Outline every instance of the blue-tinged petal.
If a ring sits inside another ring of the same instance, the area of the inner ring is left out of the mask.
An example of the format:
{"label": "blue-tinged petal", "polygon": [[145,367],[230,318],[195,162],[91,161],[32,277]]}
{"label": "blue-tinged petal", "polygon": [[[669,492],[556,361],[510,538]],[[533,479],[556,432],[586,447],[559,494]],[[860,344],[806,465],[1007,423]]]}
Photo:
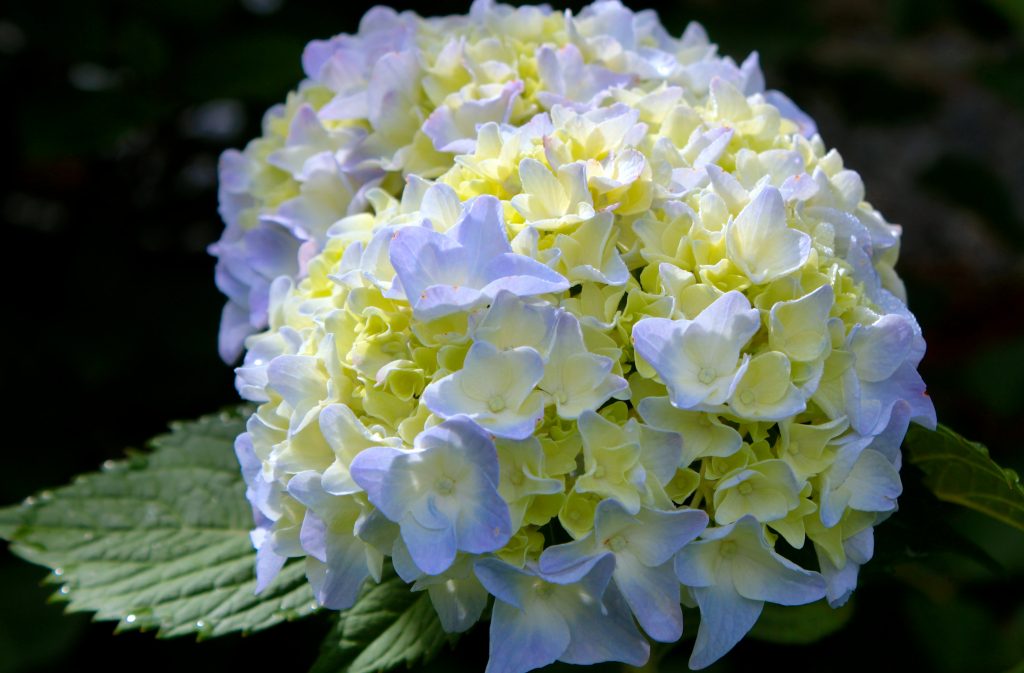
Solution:
{"label": "blue-tinged petal", "polygon": [[423,577],[424,573],[415,563],[409,551],[408,547],[404,542],[400,536],[394,542],[391,551],[391,555],[392,565],[399,577],[408,584],[411,584]]}
{"label": "blue-tinged petal", "polygon": [[311,511],[307,510],[301,526],[299,538],[303,550],[311,557],[325,563],[327,559],[327,538],[328,532],[327,527],[323,520]]}
{"label": "blue-tinged petal", "polygon": [[690,590],[700,609],[701,619],[695,644],[689,662],[690,668],[696,670],[705,668],[719,659],[735,646],[753,626],[759,617],[763,607],[763,602],[747,599],[736,593],[732,586],[726,584],[695,588]]}
{"label": "blue-tinged petal", "polygon": [[531,573],[494,558],[484,558],[474,563],[474,572],[489,593],[495,596],[497,600],[510,604],[518,608],[523,608],[525,604],[523,600],[530,592],[538,580],[537,576]]}
{"label": "blue-tinged petal", "polygon": [[582,412],[596,410],[612,395],[625,389],[628,385],[624,379],[611,373],[614,362],[609,358],[587,352],[579,322],[576,317],[566,311],[560,311],[554,330],[555,334],[544,375],[538,386],[554,398],[559,416],[565,419],[576,419]]}
{"label": "blue-tinged petal", "polygon": [[456,528],[445,514],[435,506],[433,493],[415,507],[407,512],[400,522],[401,535],[415,564],[426,574],[439,574],[448,568],[455,561],[457,546]]}
{"label": "blue-tinged petal", "polygon": [[926,391],[925,383],[916,369],[910,362],[904,362],[889,379],[879,382],[862,382],[860,389],[859,409],[851,409],[851,425],[863,434],[877,434],[889,424],[893,408],[898,401],[905,401],[911,405],[911,421],[932,429],[936,426],[936,416],[934,406]]}
{"label": "blue-tinged petal", "polygon": [[[273,518],[270,503],[278,492],[276,484],[269,482],[264,478],[262,462],[255,452],[253,444],[254,440],[252,432],[246,432],[239,435],[234,442],[235,453],[240,465],[243,478],[246,485],[246,497],[252,507],[257,520],[268,517]],[[254,425],[250,420],[246,427]]]}
{"label": "blue-tinged petal", "polygon": [[458,548],[471,553],[484,553],[497,550],[507,544],[512,534],[509,507],[499,495],[493,482],[480,483],[474,493],[458,493],[463,500],[457,522]]}
{"label": "blue-tinged petal", "polygon": [[736,378],[742,374],[744,368],[740,364],[741,350],[760,327],[759,312],[751,307],[746,297],[738,291],[730,291],[719,297],[698,314],[692,322],[684,319],[673,321],[657,318],[648,318],[635,323],[632,333],[636,351],[658,374],[667,387],[672,404],[681,410],[724,403],[732,392]]}
{"label": "blue-tinged petal", "polygon": [[367,116],[373,128],[387,136],[402,136],[410,133],[409,126],[417,121],[416,113],[418,109],[417,100],[421,77],[419,58],[415,49],[402,52],[389,52],[381,56],[374,64],[367,91]]}
{"label": "blue-tinged petal", "polygon": [[[354,526],[355,535],[368,544],[368,552],[379,558],[392,553],[396,542],[400,540],[400,533],[398,525],[388,519],[383,513],[376,509],[372,509],[356,519]],[[381,568],[374,562],[371,566],[371,571],[375,581],[379,582]]]}
{"label": "blue-tinged petal", "polygon": [[430,185],[424,192],[420,205],[420,211],[435,229],[443,231],[449,229],[457,224],[460,218],[462,209],[460,200],[452,187],[444,183],[438,182]]}
{"label": "blue-tinged petal", "polygon": [[901,445],[905,437],[909,426],[911,411],[911,405],[907,402],[902,400],[894,404],[888,425],[882,432],[875,436],[871,444],[867,447],[882,454],[898,472],[902,463]]}
{"label": "blue-tinged petal", "polygon": [[515,606],[497,599],[492,610],[489,645],[489,658],[485,673],[523,673],[552,664],[563,654],[570,642],[570,631],[563,617],[554,608],[541,604],[532,608],[528,614]]}
{"label": "blue-tinged petal", "polygon": [[[635,324],[632,331],[632,340],[637,354],[646,362],[652,366],[664,383],[669,387],[672,382],[690,377],[693,373],[685,366],[689,364],[677,356],[679,346],[689,322],[684,320],[672,320],[664,318],[644,318]],[[679,408],[687,408],[697,405],[701,400],[703,391],[675,389],[670,386],[670,395],[673,405]]]}
{"label": "blue-tinged petal", "polygon": [[613,579],[642,628],[653,639],[662,642],[675,642],[682,636],[683,618],[680,602],[680,583],[674,572],[672,562],[668,561],[657,567],[648,567],[630,554],[616,555],[616,564]]}
{"label": "blue-tinged petal", "polygon": [[[643,508],[635,518],[636,522],[629,530],[629,549],[643,564],[652,567],[657,567],[671,560],[679,550],[697,538],[706,528],[709,520],[707,514],[701,510],[685,509],[666,511]],[[612,508],[600,503],[595,526],[599,536],[603,536],[607,515]]]}
{"label": "blue-tinged petal", "polygon": [[492,484],[497,484],[499,476],[499,467],[496,450],[493,441],[486,431],[467,417],[455,417],[425,430],[416,437],[416,445],[418,449],[429,450],[437,450],[447,458],[451,458],[485,477]]}
{"label": "blue-tinged petal", "polygon": [[[636,627],[627,605],[614,585],[607,585],[602,594],[581,589],[578,595],[578,600],[571,613],[566,613],[567,602],[559,603],[570,629],[570,644],[559,660],[572,664],[587,665],[609,661],[621,662],[633,666],[642,666],[648,661],[651,646]],[[596,598],[600,600],[603,610],[590,601]],[[591,574],[599,574],[600,563]]]}
{"label": "blue-tinged petal", "polygon": [[472,329],[472,338],[476,341],[484,341],[503,351],[518,347],[531,347],[543,357],[548,357],[560,313],[551,305],[540,305],[530,304],[509,292],[499,292],[484,316]]}
{"label": "blue-tinged petal", "polygon": [[674,566],[677,578],[689,588],[714,586],[718,580],[716,576],[720,560],[720,555],[717,545],[710,544],[702,540],[685,545],[675,557]]}
{"label": "blue-tinged petal", "polygon": [[448,285],[434,285],[421,292],[418,299],[410,299],[418,318],[427,321],[463,311],[469,311],[485,303],[488,296],[485,292],[471,287]]}
{"label": "blue-tinged petal", "polygon": [[470,349],[461,370],[428,385],[424,391],[422,401],[433,413],[445,418],[463,415],[496,435],[512,439],[523,439],[531,435],[543,414],[543,404],[539,393],[532,392],[544,374],[544,361],[533,348],[522,347],[501,351],[488,342],[476,342]]}
{"label": "blue-tinged petal", "polygon": [[899,474],[890,462],[879,452],[868,449],[862,453],[842,486],[851,492],[849,503],[851,508],[863,511],[891,512],[896,506],[896,499],[903,492]]}
{"label": "blue-tinged petal", "polygon": [[303,355],[283,355],[274,359],[267,368],[268,386],[278,393],[294,409],[294,417],[301,418],[314,405],[321,401],[326,396],[325,379],[321,365],[316,357]]}
{"label": "blue-tinged petal", "polygon": [[353,606],[363,584],[369,575],[365,546],[364,542],[351,535],[329,534],[327,539],[326,562],[321,566],[317,560],[310,559],[307,564],[307,575],[313,588],[316,600],[327,609],[343,610]]}
{"label": "blue-tinged petal", "polygon": [[393,489],[388,488],[393,464],[405,456],[406,452],[389,447],[373,447],[358,454],[353,460],[349,470],[354,481],[366,491],[371,502],[393,521],[400,519],[408,502],[403,500]]}
{"label": "blue-tinged petal", "polygon": [[492,299],[500,291],[504,290],[521,297],[550,293],[562,292],[569,289],[569,282],[562,275],[540,262],[528,257],[511,252],[508,252],[488,260],[482,270],[481,277],[486,284],[481,291]]}
{"label": "blue-tinged petal", "polygon": [[831,607],[836,608],[843,606],[849,599],[856,587],[860,566],[848,559],[842,568],[837,567],[829,557],[829,555],[816,546],[815,548],[821,573],[826,582],[826,599]]}
{"label": "blue-tinged petal", "polygon": [[825,582],[820,574],[803,569],[775,552],[769,545],[765,537],[762,525],[748,515],[736,522],[733,532],[722,544],[735,544],[725,561],[729,566],[733,586],[740,595],[752,600],[773,602],[783,605],[801,605],[818,600],[825,596]]}
{"label": "blue-tinged petal", "polygon": [[504,218],[501,201],[492,196],[486,195],[475,198],[465,205],[463,214],[456,224],[448,233],[464,250],[467,269],[475,274],[492,260],[504,254],[512,252],[505,228]]}
{"label": "blue-tinged petal", "polygon": [[399,523],[402,538],[415,565],[424,572],[435,575],[447,569],[455,559],[457,549],[479,554],[494,551],[506,545],[511,535],[511,525],[508,507],[497,491],[499,472],[497,452],[491,437],[467,417],[457,417],[443,422],[419,434],[415,439],[416,448],[409,452],[383,447],[367,449],[358,455],[352,465],[353,478],[366,489],[368,498],[390,519]]}
{"label": "blue-tinged petal", "polygon": [[448,580],[442,584],[431,585],[428,589],[430,598],[444,630],[449,633],[462,633],[477,623],[487,605],[489,596],[487,592],[475,577],[464,580]]}
{"label": "blue-tinged petal", "polygon": [[862,381],[879,382],[890,378],[909,356],[914,338],[914,330],[911,322],[899,315],[892,314],[883,316],[867,327],[857,326],[850,333],[848,347],[855,357],[855,365],[858,376]]}
{"label": "blue-tinged petal", "polygon": [[659,485],[663,486],[671,480],[681,465],[682,453],[682,437],[676,433],[652,428],[641,424],[639,429],[641,452],[640,462],[648,473],[653,476]]}
{"label": "blue-tinged petal", "polygon": [[823,477],[821,501],[821,521],[828,528],[838,523],[847,507],[858,510],[872,512],[885,512],[895,510],[897,497],[902,493],[902,485],[898,472],[885,456],[871,449],[863,449],[863,443],[858,442],[846,445],[839,452],[835,461]]}
{"label": "blue-tinged petal", "polygon": [[256,532],[267,533],[265,530],[256,529],[251,537],[257,550],[256,559],[256,584],[254,594],[260,594],[272,582],[283,568],[288,558],[275,552],[268,535],[255,535]]}
{"label": "blue-tinged petal", "polygon": [[473,566],[469,557],[461,555],[445,573],[436,577],[423,577],[416,584],[412,590],[426,589],[444,630],[449,633],[458,633],[467,630],[477,622],[487,605],[489,594],[473,572]]}
{"label": "blue-tinged petal", "polygon": [[313,470],[307,470],[294,475],[288,482],[287,488],[288,494],[311,510],[322,513],[330,497],[321,486],[321,474]]}
{"label": "blue-tinged petal", "polygon": [[782,116],[793,121],[797,124],[800,134],[809,139],[817,133],[817,126],[813,119],[797,106],[793,101],[780,91],[776,90],[769,90],[764,93],[765,100],[778,109]]}
{"label": "blue-tinged petal", "polygon": [[570,584],[578,581],[588,574],[593,568],[608,552],[597,547],[595,536],[591,534],[581,539],[567,543],[549,547],[541,554],[538,564],[540,571],[553,582],[564,584]]}
{"label": "blue-tinged petal", "polygon": [[246,308],[229,300],[223,307],[218,337],[218,353],[224,362],[230,364],[237,361],[243,350],[243,344],[247,336],[253,333],[254,329],[249,320],[249,313]]}
{"label": "blue-tinged petal", "polygon": [[[646,661],[649,649],[646,641],[637,630],[626,605],[609,581],[616,561],[611,555],[604,555],[580,581],[567,584],[552,583],[547,576],[534,574],[530,569],[522,570],[496,560],[484,560],[476,563],[476,571],[483,584],[497,598],[492,618],[490,667],[505,666],[496,658],[515,656],[519,668],[507,669],[517,671],[550,663],[551,657],[570,663],[588,664],[612,660],[638,665]],[[524,654],[510,652],[504,643],[496,645],[497,638],[508,640],[509,636],[529,641],[533,646],[543,648],[544,662],[539,657],[523,659]],[[550,630],[546,640],[540,636],[523,637],[525,630],[539,624]],[[495,618],[500,620],[500,628],[495,626]],[[559,624],[568,628],[563,631]]]}
{"label": "blue-tinged petal", "polygon": [[425,228],[413,226],[400,229],[393,234],[389,250],[389,258],[409,301],[414,307],[422,294],[429,288],[436,285],[449,285],[464,284],[468,280],[463,248],[453,239]]}
{"label": "blue-tinged petal", "polygon": [[514,80],[501,85],[495,84],[485,85],[481,88],[492,94],[478,100],[462,100],[456,105],[448,104],[438,107],[423,124],[422,131],[433,141],[434,147],[440,151],[463,154],[474,152],[476,144],[476,130],[479,125],[488,122],[507,122],[513,105],[524,87],[522,81]]}

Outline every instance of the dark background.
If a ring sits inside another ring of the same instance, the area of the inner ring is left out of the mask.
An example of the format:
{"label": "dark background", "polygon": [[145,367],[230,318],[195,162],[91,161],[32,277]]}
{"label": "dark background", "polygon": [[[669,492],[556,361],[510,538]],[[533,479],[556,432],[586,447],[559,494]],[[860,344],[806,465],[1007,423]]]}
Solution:
{"label": "dark background", "polygon": [[[0,6],[0,210],[6,297],[2,383],[8,397],[0,474],[0,504],[12,503],[44,487],[58,485],[160,432],[171,419],[194,417],[236,402],[231,371],[215,355],[220,305],[205,247],[220,235],[215,192],[217,155],[258,134],[261,113],[301,79],[299,56],[306,40],[354,30],[368,3],[283,0],[16,1]],[[869,201],[905,230],[900,271],[930,347],[921,369],[943,421],[987,445],[1002,464],[1024,468],[1020,423],[1024,414],[1024,3],[1014,0],[827,0],[779,3],[695,1],[658,7],[669,30],[678,35],[689,19],[701,20],[722,51],[739,60],[758,48],[769,86],[783,90],[816,119],[823,137],[864,177]],[[897,517],[878,529],[879,559],[865,571],[849,627],[812,647],[784,648],[747,639],[714,671],[741,670],[753,662],[820,671],[870,670],[1007,671],[1024,657],[1024,535],[972,514],[907,496]],[[204,642],[156,641],[148,634],[112,635],[112,627],[45,602],[53,588],[38,585],[44,572],[0,552],[0,673],[81,669],[92,666],[107,671],[307,670],[328,623],[322,616],[252,636]],[[936,547],[964,547],[957,534],[976,541],[1005,568],[998,573]],[[483,638],[459,646],[467,670],[483,670]],[[465,12],[464,3],[436,2],[406,6],[425,14]],[[906,467],[907,491],[918,488],[919,474]],[[670,661],[685,661],[687,644]]]}

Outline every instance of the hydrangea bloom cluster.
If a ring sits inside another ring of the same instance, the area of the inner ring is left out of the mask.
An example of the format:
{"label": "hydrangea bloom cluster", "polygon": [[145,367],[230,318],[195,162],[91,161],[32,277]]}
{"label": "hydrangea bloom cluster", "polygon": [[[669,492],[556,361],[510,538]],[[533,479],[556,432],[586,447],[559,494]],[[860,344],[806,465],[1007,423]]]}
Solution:
{"label": "hydrangea bloom cluster", "polygon": [[[900,491],[900,444],[910,422],[934,425],[934,411],[916,369],[925,345],[894,271],[901,233],[865,201],[862,181],[819,138],[812,122],[781,94],[765,91],[755,55],[738,65],[717,53],[695,23],[679,39],[668,35],[652,12],[632,12],[614,0],[596,3],[576,15],[476,2],[467,16],[427,19],[379,8],[366,16],[358,33],[309,44],[302,60],[308,77],[286,104],[267,114],[264,137],[222,159],[221,208],[229,228],[217,247],[219,283],[230,297],[221,337],[226,358],[251,331],[237,381],[242,397],[260,404],[236,445],[257,520],[258,582],[265,587],[289,557],[303,557],[318,602],[334,610],[351,606],[365,581],[379,581],[385,557],[413,591],[426,591],[446,631],[465,631],[490,610],[490,673],[520,673],[552,663],[646,662],[650,639],[671,643],[682,636],[682,603],[700,608],[701,621],[689,665],[704,668],[730,650],[756,622],[764,604],[844,603],[872,552],[872,527],[894,510]],[[809,545],[817,567],[795,564]]]}

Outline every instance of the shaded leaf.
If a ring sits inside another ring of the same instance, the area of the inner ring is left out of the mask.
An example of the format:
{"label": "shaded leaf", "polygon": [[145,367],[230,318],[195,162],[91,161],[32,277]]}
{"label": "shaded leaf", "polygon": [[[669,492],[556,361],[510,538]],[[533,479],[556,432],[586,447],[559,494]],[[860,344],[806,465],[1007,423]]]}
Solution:
{"label": "shaded leaf", "polygon": [[783,644],[808,644],[813,643],[839,630],[848,623],[853,613],[852,601],[839,608],[833,609],[824,601],[819,601],[807,605],[795,606],[784,606],[766,603],[761,615],[749,635],[756,639]]}
{"label": "shaded leaf", "polygon": [[70,485],[26,499],[22,505],[0,510],[0,534],[11,542],[11,551],[27,560],[54,569],[51,582],[62,585],[55,598],[67,601],[70,612],[93,611],[97,620],[119,620],[118,629],[158,629],[161,638],[193,633],[202,637],[259,630],[312,611],[315,606],[301,563],[290,563],[260,596],[255,596],[255,554],[248,535],[253,520],[233,448],[233,438],[245,428],[241,415],[222,414],[172,426],[172,433],[152,440],[153,453],[138,453],[121,462],[109,461],[101,472],[78,476]]}
{"label": "shaded leaf", "polygon": [[452,637],[444,632],[426,592],[414,592],[399,578],[392,574],[380,583],[367,586],[353,607],[340,613],[334,626],[323,643],[320,655],[310,673],[375,673],[392,670],[398,667],[406,668],[431,660]]}
{"label": "shaded leaf", "polygon": [[934,432],[915,425],[908,432],[904,445],[906,458],[925,472],[925,483],[939,499],[976,510],[1016,528],[1024,531],[1024,489],[1017,474],[1012,470],[1002,468],[990,458],[987,450],[983,445],[969,441],[941,424]]}
{"label": "shaded leaf", "polygon": [[[980,545],[952,524],[958,514],[985,520],[976,512],[965,510],[952,504],[939,501],[924,482],[925,475],[918,467],[911,465],[902,468],[903,493],[899,502],[899,512],[874,529],[874,558],[860,571],[867,576],[891,574],[895,567],[908,563],[922,563],[948,571],[947,562],[953,558],[969,561],[990,576],[1001,576],[1005,571],[1002,563],[991,554],[988,547]],[[993,524],[1004,530],[1002,524]]]}

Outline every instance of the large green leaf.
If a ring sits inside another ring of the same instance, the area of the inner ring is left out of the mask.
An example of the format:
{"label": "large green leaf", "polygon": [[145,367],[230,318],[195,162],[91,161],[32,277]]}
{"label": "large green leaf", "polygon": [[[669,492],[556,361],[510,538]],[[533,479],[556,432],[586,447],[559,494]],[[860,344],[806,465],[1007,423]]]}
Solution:
{"label": "large green leaf", "polygon": [[258,630],[316,609],[301,563],[290,563],[262,594],[255,596],[254,553],[249,539],[252,517],[233,450],[233,438],[245,428],[241,415],[226,413],[172,426],[172,432],[152,441],[152,452],[132,454],[126,461],[108,461],[101,472],[79,476],[70,485],[29,498],[21,505],[0,510],[0,535],[11,542],[11,551],[28,560],[54,569],[50,581],[61,585],[56,597],[68,601],[68,611],[94,611],[98,620],[119,620],[118,629],[159,629],[158,635],[166,637],[192,633],[203,637]]}
{"label": "large green leaf", "polygon": [[810,644],[840,630],[852,617],[852,603],[848,603],[842,607],[834,609],[824,601],[818,601],[810,604],[798,606],[765,605],[761,615],[749,635],[753,638],[783,644]]}
{"label": "large green leaf", "polygon": [[976,510],[1016,528],[1024,531],[1024,489],[1017,474],[1012,470],[1002,468],[992,460],[984,446],[966,439],[942,424],[934,432],[915,425],[908,432],[904,445],[907,459],[925,472],[925,483],[939,499]]}
{"label": "large green leaf", "polygon": [[414,592],[399,578],[393,575],[378,584],[368,585],[353,607],[339,614],[338,620],[325,640],[319,657],[310,673],[379,673],[401,667],[405,669],[432,659],[452,637],[444,632],[426,592]]}

